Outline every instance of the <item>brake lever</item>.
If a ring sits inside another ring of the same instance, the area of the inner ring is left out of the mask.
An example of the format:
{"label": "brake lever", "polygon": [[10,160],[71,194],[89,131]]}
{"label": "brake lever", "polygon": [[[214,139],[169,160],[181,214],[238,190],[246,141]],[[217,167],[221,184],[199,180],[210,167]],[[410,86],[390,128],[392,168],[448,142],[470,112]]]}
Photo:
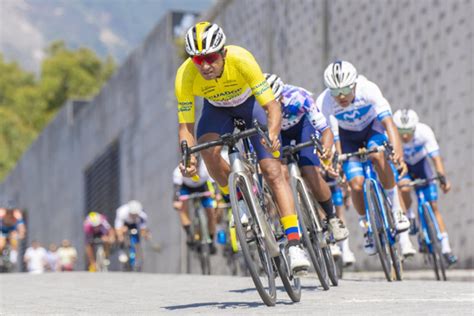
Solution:
{"label": "brake lever", "polygon": [[[185,168],[188,168],[190,164],[191,157],[189,153],[189,148],[186,140],[183,140],[181,143],[182,161]],[[200,178],[199,177],[197,174],[191,177],[191,178],[194,182],[198,182]]]}
{"label": "brake lever", "polygon": [[[268,128],[265,126],[263,126],[255,119],[253,122],[254,127],[256,128],[257,132],[264,140],[269,148],[272,143],[270,140],[268,133]],[[280,153],[279,151],[275,151],[271,153],[274,158],[278,158],[280,157]]]}

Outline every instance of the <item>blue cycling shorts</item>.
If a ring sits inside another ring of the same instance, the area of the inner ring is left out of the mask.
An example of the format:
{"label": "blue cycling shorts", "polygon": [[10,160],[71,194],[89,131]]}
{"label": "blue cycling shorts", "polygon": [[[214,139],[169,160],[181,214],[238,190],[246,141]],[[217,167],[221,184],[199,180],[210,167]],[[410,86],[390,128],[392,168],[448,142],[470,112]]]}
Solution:
{"label": "blue cycling shorts", "polygon": [[[287,130],[281,130],[282,147],[290,145],[293,140],[297,143],[295,144],[306,142],[310,140],[310,136],[316,133],[316,129],[312,125],[305,115],[299,123],[292,127]],[[298,152],[298,166],[320,166],[320,161],[318,156],[315,152],[314,146],[304,148]]]}
{"label": "blue cycling shorts", "polygon": [[[360,148],[364,147],[371,148],[377,146],[383,145],[388,139],[384,133],[373,128],[374,122],[361,131],[351,131],[345,130],[339,127],[339,133],[342,151],[344,153],[356,152]],[[357,158],[351,158],[350,160],[343,163],[343,170],[348,181],[349,181],[358,176],[364,176],[363,165]]]}
{"label": "blue cycling shorts", "polygon": [[[245,102],[235,107],[217,107],[211,104],[208,100],[204,99],[202,114],[198,123],[197,130],[197,137],[198,139],[205,134],[214,133],[221,135],[228,133],[232,133],[234,129],[234,118],[239,118],[245,121],[247,128],[252,128],[254,119],[257,119],[259,123],[266,125],[267,123],[267,117],[265,111],[261,105],[256,101],[254,96],[250,96]],[[259,161],[266,158],[273,158],[271,154],[265,150],[265,148],[261,143],[259,134],[250,138],[253,147],[257,155]]]}
{"label": "blue cycling shorts", "polygon": [[[431,166],[427,158],[423,158],[423,159],[413,165],[407,164],[408,169],[408,173],[400,180],[406,179],[410,180],[417,179],[428,179],[434,176]],[[428,185],[419,188],[418,190],[422,190],[427,201],[438,201],[438,194],[437,185],[433,182]]]}

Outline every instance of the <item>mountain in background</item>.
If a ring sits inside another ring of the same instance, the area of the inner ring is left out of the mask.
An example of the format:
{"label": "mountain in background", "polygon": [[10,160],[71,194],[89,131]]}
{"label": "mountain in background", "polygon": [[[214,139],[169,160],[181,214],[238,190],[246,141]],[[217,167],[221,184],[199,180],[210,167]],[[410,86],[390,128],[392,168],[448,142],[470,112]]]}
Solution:
{"label": "mountain in background", "polygon": [[24,68],[31,71],[38,72],[40,63],[44,55],[43,49],[51,42],[55,40],[64,40],[69,47],[74,48],[82,46],[89,47],[102,56],[112,55],[119,64],[128,56],[133,49],[139,45],[158,22],[169,10],[200,12],[207,9],[213,4],[214,0],[0,0],[0,50],[8,61],[16,61]]}

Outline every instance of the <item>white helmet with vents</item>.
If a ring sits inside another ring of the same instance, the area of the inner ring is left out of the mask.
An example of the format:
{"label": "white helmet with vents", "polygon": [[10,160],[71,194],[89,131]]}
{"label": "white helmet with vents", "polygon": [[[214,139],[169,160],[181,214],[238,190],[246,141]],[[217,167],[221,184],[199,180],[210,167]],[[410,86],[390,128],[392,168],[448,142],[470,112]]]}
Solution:
{"label": "white helmet with vents", "polygon": [[270,86],[275,97],[275,99],[278,99],[280,96],[283,90],[284,84],[281,79],[281,78],[274,74],[264,73],[265,78],[268,83]]}
{"label": "white helmet with vents", "polygon": [[337,61],[330,64],[326,69],[324,73],[324,81],[327,88],[332,89],[342,88],[350,86],[355,83],[358,75],[356,69],[350,62],[344,61]]}
{"label": "white helmet with vents", "polygon": [[393,120],[395,124],[399,130],[404,130],[413,132],[415,129],[419,121],[419,118],[417,114],[414,110],[408,109],[402,109],[396,111],[393,116]]}
{"label": "white helmet with vents", "polygon": [[129,214],[136,215],[140,214],[143,210],[143,206],[142,205],[139,201],[133,200],[132,200],[128,202],[129,212]]}
{"label": "white helmet with vents", "polygon": [[226,37],[222,29],[216,24],[208,22],[199,22],[190,28],[187,32],[185,38],[185,47],[187,54],[191,56],[208,54],[219,51],[223,48],[225,43]]}

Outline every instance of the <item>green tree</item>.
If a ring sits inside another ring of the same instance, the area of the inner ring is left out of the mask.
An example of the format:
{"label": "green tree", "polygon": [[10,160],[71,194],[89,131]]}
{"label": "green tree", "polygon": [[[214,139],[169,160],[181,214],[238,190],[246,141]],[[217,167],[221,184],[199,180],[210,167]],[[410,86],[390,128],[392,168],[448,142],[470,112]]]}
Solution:
{"label": "green tree", "polygon": [[80,48],[76,50],[67,49],[63,41],[55,41],[46,50],[47,56],[42,64],[40,86],[49,110],[54,110],[60,108],[68,99],[90,97],[98,93],[103,84],[110,78],[115,69],[115,64],[113,60],[110,56],[103,61],[91,50],[87,48]]}
{"label": "green tree", "polygon": [[116,67],[115,63],[110,56],[102,60],[92,51],[86,48],[81,48],[74,50],[68,49],[62,41],[57,41],[50,44],[46,50],[48,56],[42,61],[41,73],[38,79],[33,74],[22,69],[16,62],[6,62],[0,52],[0,179],[4,178],[31,143],[50,120],[65,103],[68,99],[79,98],[90,98],[97,94],[103,85],[113,73]]}

